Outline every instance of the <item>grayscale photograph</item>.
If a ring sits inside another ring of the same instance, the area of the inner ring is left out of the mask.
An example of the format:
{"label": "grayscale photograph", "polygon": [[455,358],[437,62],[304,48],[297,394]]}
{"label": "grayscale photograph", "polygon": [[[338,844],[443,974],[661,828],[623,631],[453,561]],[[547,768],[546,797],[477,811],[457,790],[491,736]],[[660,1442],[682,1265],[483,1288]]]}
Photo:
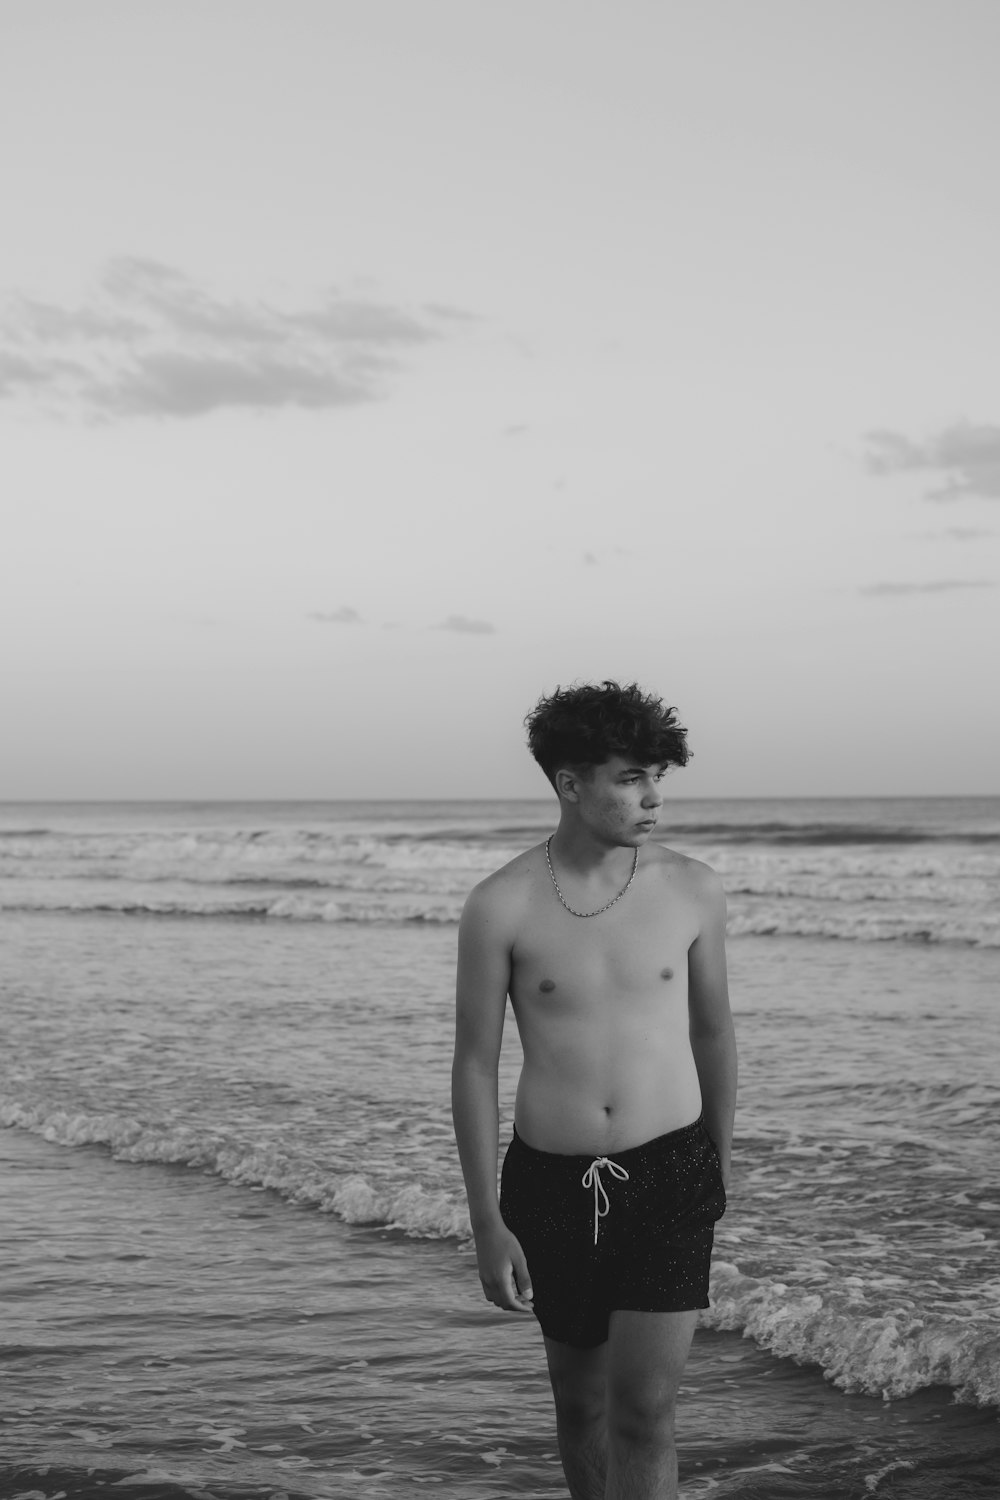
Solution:
{"label": "grayscale photograph", "polygon": [[0,0],[0,1300],[0,1500],[999,1500],[1000,1452],[1000,0]]}

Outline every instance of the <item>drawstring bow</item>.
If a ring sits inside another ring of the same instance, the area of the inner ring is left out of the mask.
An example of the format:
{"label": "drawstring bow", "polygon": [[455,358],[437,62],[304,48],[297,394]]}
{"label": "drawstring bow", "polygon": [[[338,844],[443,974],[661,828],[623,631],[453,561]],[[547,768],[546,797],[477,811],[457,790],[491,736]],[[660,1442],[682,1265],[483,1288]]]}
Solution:
{"label": "drawstring bow", "polygon": [[582,1186],[586,1189],[594,1188],[594,1245],[598,1243],[600,1219],[609,1214],[610,1204],[605,1187],[600,1175],[602,1170],[606,1170],[618,1181],[627,1181],[629,1177],[628,1171],[614,1161],[606,1157],[597,1157],[591,1163],[581,1180]]}

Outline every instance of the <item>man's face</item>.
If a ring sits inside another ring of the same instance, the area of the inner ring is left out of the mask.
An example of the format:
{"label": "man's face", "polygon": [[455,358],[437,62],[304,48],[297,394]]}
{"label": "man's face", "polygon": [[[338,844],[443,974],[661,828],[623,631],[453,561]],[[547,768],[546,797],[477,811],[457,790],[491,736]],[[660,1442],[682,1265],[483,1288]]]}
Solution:
{"label": "man's face", "polygon": [[654,829],[663,801],[661,786],[667,768],[660,763],[643,766],[630,757],[615,755],[604,763],[589,770],[577,782],[580,810],[584,821],[594,835],[611,844],[638,847],[647,840]]}

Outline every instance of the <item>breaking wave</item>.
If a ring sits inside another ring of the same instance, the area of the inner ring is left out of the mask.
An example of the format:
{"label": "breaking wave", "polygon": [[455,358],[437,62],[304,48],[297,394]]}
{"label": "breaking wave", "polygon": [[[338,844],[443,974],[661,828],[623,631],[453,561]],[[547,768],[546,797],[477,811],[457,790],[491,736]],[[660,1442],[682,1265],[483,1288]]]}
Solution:
{"label": "breaking wave", "polygon": [[[479,880],[543,835],[551,809],[539,809],[539,823],[479,815],[463,827],[461,817],[423,818],[260,825],[249,807],[245,825],[172,826],[166,821],[96,827],[49,827],[20,812],[0,841],[0,910],[115,913],[154,917],[210,917],[325,923],[455,923],[467,893]],[[1000,825],[996,801],[963,810],[934,803],[919,816],[880,804],[867,824],[855,803],[824,819],[817,803],[801,817],[706,816],[680,804],[663,837],[718,869],[731,899],[731,935],[819,937],[860,942],[904,941],[1000,948]]]}
{"label": "breaking wave", "polygon": [[[827,1291],[792,1287],[776,1277],[744,1275],[736,1263],[719,1260],[712,1267],[711,1306],[702,1316],[708,1327],[740,1332],[771,1353],[817,1367],[842,1390],[897,1399],[931,1386],[949,1386],[958,1400],[1000,1407],[1000,1278],[982,1287],[983,1305],[964,1319],[910,1308],[878,1307],[876,1298],[866,1307],[863,1279],[831,1276]],[[411,1237],[467,1241],[471,1234],[464,1198],[447,1191],[427,1188],[418,1181],[378,1181],[362,1171],[341,1174],[322,1162],[277,1150],[275,1146],[187,1125],[157,1124],[119,1113],[95,1114],[10,1101],[0,1106],[0,1124],[29,1131],[64,1147],[101,1146],[123,1162],[171,1164],[209,1172],[234,1185],[272,1190],[289,1202],[332,1214],[346,1223],[396,1231]]]}
{"label": "breaking wave", "polygon": [[360,1173],[338,1174],[325,1164],[254,1141],[193,1126],[156,1123],[113,1112],[98,1114],[13,1102],[0,1105],[0,1125],[21,1128],[63,1147],[103,1146],[115,1159],[123,1162],[177,1165],[210,1172],[235,1185],[270,1189],[288,1201],[334,1215],[347,1223],[399,1230],[413,1237],[466,1238],[471,1234],[465,1203],[444,1192],[427,1190],[418,1182],[377,1184]]}
{"label": "breaking wave", "polygon": [[[152,918],[206,918],[316,923],[395,925],[402,924],[453,925],[459,921],[465,894],[432,896],[417,892],[378,888],[362,893],[333,891],[306,883],[286,888],[239,886],[226,890],[199,887],[170,891],[155,887],[139,892],[100,886],[92,892],[78,886],[72,895],[39,885],[31,893],[0,891],[0,911],[77,914],[90,913]],[[872,903],[853,905],[845,899],[802,901],[791,899],[742,903],[738,891],[730,903],[728,935],[811,937],[859,942],[901,941],[1000,948],[1000,913],[940,903],[916,910]]]}
{"label": "breaking wave", "polygon": [[[862,1316],[849,1288],[834,1288],[825,1296],[777,1281],[744,1276],[733,1263],[717,1262],[712,1267],[711,1308],[703,1315],[708,1326],[740,1332],[774,1355],[820,1366],[828,1380],[845,1391],[898,1399],[930,1386],[950,1386],[959,1400],[1000,1407],[1000,1324],[964,1323],[931,1314],[922,1317],[902,1308]],[[991,1288],[995,1300],[1000,1296],[1000,1280]]]}

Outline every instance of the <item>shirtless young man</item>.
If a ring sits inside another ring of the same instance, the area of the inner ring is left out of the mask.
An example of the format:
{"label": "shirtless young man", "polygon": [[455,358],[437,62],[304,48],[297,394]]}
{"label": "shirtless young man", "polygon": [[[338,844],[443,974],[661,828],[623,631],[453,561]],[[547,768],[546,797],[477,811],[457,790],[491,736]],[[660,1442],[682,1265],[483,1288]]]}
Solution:
{"label": "shirtless young man", "polygon": [[[724,897],[719,879],[709,867],[651,841],[663,800],[660,784],[669,766],[687,763],[686,732],[659,698],[609,682],[557,691],[528,715],[529,747],[559,795],[560,821],[552,839],[523,853],[473,889],[460,925],[453,1096],[454,1120],[485,1297],[502,1309],[535,1313],[544,1334],[563,1467],[573,1500],[669,1499],[678,1493],[673,1427],[675,1399],[700,1307],[705,1307],[714,1224],[724,1211],[736,1093],[736,1052],[726,978]],[[514,1137],[505,1158],[498,1202],[498,1058],[509,992],[525,1057],[516,1096]]]}

